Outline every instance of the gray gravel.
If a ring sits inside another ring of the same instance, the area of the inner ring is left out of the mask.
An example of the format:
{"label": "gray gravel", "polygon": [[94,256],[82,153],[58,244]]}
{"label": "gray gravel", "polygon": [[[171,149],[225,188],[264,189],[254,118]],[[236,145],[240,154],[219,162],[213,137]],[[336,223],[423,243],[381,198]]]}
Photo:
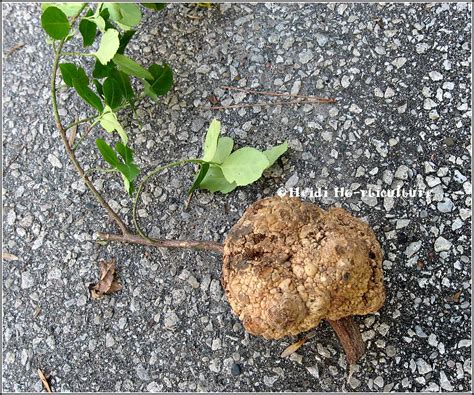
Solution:
{"label": "gray gravel", "polygon": [[[224,132],[240,146],[249,144],[263,149],[287,139],[291,148],[286,156],[257,183],[224,196],[198,192],[190,209],[185,211],[182,204],[193,173],[190,167],[173,170],[154,180],[145,192],[140,215],[143,226],[153,235],[164,237],[221,240],[246,207],[257,198],[274,195],[283,185],[301,187],[389,188],[406,187],[432,191],[431,198],[324,197],[314,199],[323,206],[339,204],[371,223],[384,249],[387,302],[378,314],[358,319],[368,351],[348,382],[346,363],[337,340],[326,324],[321,324],[319,335],[286,360],[278,356],[293,339],[269,341],[247,335],[227,304],[219,282],[221,260],[216,254],[190,251],[158,250],[113,244],[102,246],[95,243],[94,232],[115,229],[77,178],[59,142],[50,109],[49,80],[52,53],[39,26],[39,5],[3,4],[4,52],[21,42],[25,45],[4,59],[4,249],[21,259],[4,262],[3,391],[40,391],[37,367],[50,374],[54,391],[469,391],[471,384],[470,277],[471,183],[470,109],[471,37],[470,4],[240,4],[227,4],[208,12],[183,5],[170,5],[161,14],[146,13],[141,32],[131,43],[129,52],[144,63],[169,61],[176,75],[175,89],[158,104],[146,103],[139,108],[141,124],[129,113],[122,114],[140,165],[144,169],[172,160],[199,155],[205,129],[214,115],[222,120]],[[221,89],[225,85],[334,97],[339,103],[329,106],[281,106],[210,112],[198,108],[210,105],[208,97],[213,94],[224,104],[255,101],[262,98]],[[97,278],[99,260],[116,258],[123,291],[99,301],[89,300],[87,286]],[[129,223],[131,204],[118,178],[99,175],[93,181]],[[85,105],[66,89],[61,94],[61,112],[67,121],[87,115]],[[97,129],[77,153],[87,167],[100,165],[92,141],[104,133]]]}

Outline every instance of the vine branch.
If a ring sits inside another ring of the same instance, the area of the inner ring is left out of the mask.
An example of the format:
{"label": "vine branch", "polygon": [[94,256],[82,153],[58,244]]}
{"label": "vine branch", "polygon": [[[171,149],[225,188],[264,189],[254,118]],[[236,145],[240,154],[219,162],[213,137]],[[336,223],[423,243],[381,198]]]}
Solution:
{"label": "vine branch", "polygon": [[[70,145],[66,134],[66,130],[62,125],[58,109],[56,90],[56,78],[59,65],[59,60],[61,56],[62,49],[65,43],[65,39],[62,39],[59,43],[58,47],[55,53],[51,81],[51,92],[53,111],[55,122],[67,154],[88,189],[89,189],[96,199],[107,212],[109,216],[116,224],[124,235],[129,233],[127,226],[113,209],[109,205],[95,187],[85,173],[75,155],[75,154]],[[72,26],[87,5],[85,3],[73,18],[71,24]]]}

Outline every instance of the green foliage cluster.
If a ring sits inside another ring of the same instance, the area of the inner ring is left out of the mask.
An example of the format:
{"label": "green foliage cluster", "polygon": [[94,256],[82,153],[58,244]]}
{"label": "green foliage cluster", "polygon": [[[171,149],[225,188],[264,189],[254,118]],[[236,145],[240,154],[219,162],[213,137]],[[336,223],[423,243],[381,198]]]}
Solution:
{"label": "green foliage cluster", "polygon": [[191,194],[196,188],[206,189],[212,192],[218,192],[226,193],[230,192],[239,186],[244,186],[252,183],[258,180],[262,175],[264,170],[272,166],[277,159],[287,150],[288,146],[287,141],[269,150],[261,151],[252,147],[243,147],[232,152],[234,146],[234,142],[232,138],[220,135],[221,123],[213,119],[207,132],[204,144],[202,162],[199,170],[196,176],[194,183],[189,192]]}
{"label": "green foliage cluster", "polygon": [[[96,144],[102,158],[112,167],[104,170],[110,172],[118,172],[122,177],[125,189],[131,195],[135,192],[134,183],[140,171],[133,159],[134,154],[128,145],[129,138],[118,117],[118,111],[128,106],[134,110],[138,100],[145,95],[155,101],[169,91],[173,84],[173,73],[168,64],[152,64],[147,69],[125,54],[127,45],[135,33],[142,16],[140,6],[133,3],[42,3],[41,26],[49,36],[48,40],[53,46],[57,59],[66,56],[86,56],[94,59],[91,76],[78,64],[71,62],[59,62],[59,69],[65,85],[74,90],[81,99],[96,111],[95,115],[90,118],[93,126],[99,124],[106,132],[118,134],[121,141],[116,143],[114,149],[102,139],[97,139]],[[233,151],[234,143],[230,137],[220,136],[220,122],[213,119],[206,135],[202,159],[187,159],[157,168],[145,177],[135,197],[135,208],[143,183],[151,176],[166,168],[187,163],[198,163],[199,169],[189,193],[190,197],[197,188],[214,192],[229,193],[239,186],[244,186],[254,182],[262,176],[263,171],[272,165],[288,148],[286,142],[266,151],[260,151],[251,147],[244,147]],[[82,46],[87,49],[95,44],[98,38],[97,50],[92,52],[62,52],[63,44],[73,38],[77,33],[72,27],[72,23],[79,17],[78,29],[82,40]],[[142,6],[155,11],[163,10],[165,3],[143,3]],[[140,81],[144,91],[138,96],[132,85],[132,77]]]}
{"label": "green foliage cluster", "polygon": [[[92,124],[98,124],[109,133],[117,132],[121,140],[122,153],[125,149],[133,155],[131,149],[127,147],[128,141],[127,133],[120,123],[117,114],[120,109],[129,106],[133,109],[140,96],[133,90],[131,78],[137,78],[143,85],[143,94],[155,101],[169,91],[173,84],[173,74],[170,67],[166,64],[161,65],[153,64],[146,68],[124,54],[128,43],[136,32],[135,28],[140,22],[142,16],[140,6],[134,3],[96,3],[90,7],[83,3],[42,3],[41,24],[54,46],[57,40],[69,41],[77,33],[71,29],[70,18],[84,10],[85,12],[80,18],[78,30],[82,38],[83,48],[91,47],[99,39],[97,51],[91,52],[72,53],[71,55],[94,57],[95,62],[90,76],[81,66],[71,62],[60,62],[59,67],[64,83],[75,91],[81,99],[98,112]],[[97,144],[104,159],[116,169],[122,176],[126,190],[130,193],[134,191],[133,182],[139,171],[138,167],[132,163],[119,164],[116,160],[113,165],[104,155],[106,143],[98,140]],[[159,12],[166,5],[159,3],[145,3],[145,7]],[[133,171],[129,171],[132,164]]]}

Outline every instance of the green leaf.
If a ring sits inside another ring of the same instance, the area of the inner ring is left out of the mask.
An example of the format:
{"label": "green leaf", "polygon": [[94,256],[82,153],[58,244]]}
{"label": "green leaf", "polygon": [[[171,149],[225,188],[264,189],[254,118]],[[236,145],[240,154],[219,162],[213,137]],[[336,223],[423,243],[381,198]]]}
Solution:
{"label": "green leaf", "polygon": [[205,163],[200,166],[200,170],[197,174],[196,178],[188,192],[188,195],[191,196],[196,189],[199,188],[200,184],[206,175],[209,169],[209,163]]}
{"label": "green leaf", "polygon": [[[83,40],[83,47],[87,47],[92,45],[95,39],[97,32],[97,27],[95,23],[90,21],[90,20],[84,18],[80,21],[79,26],[79,30],[82,36]],[[89,10],[86,16],[91,16],[93,15],[93,11]]]}
{"label": "green leaf", "polygon": [[153,82],[149,81],[151,84],[151,88],[157,96],[165,95],[171,88],[173,83],[173,74],[171,69],[166,63],[162,66],[154,64],[148,68],[150,72],[154,78]]}
{"label": "green leaf", "polygon": [[206,189],[213,193],[218,192],[224,193],[228,193],[235,189],[237,186],[236,182],[229,183],[224,176],[222,171],[218,166],[211,165],[206,175],[202,181],[199,186],[200,189]]}
{"label": "green leaf", "polygon": [[133,164],[125,164],[121,163],[116,166],[119,171],[130,181],[132,181],[137,177],[139,173],[139,169],[137,165]]}
{"label": "green leaf", "polygon": [[96,139],[96,144],[101,154],[105,161],[114,167],[116,167],[121,164],[118,158],[112,148],[102,139]]}
{"label": "green leaf", "polygon": [[118,54],[123,54],[125,50],[126,47],[133,36],[136,32],[135,30],[129,30],[120,35],[120,45],[118,50],[117,51]]}
{"label": "green leaf", "polygon": [[133,163],[133,151],[127,146],[119,142],[118,142],[115,147],[116,150],[124,160],[125,164],[129,164]]}
{"label": "green leaf", "polygon": [[269,161],[264,153],[254,148],[250,147],[244,147],[234,152],[225,160],[221,166],[222,171],[225,177],[230,183],[234,182],[239,186],[247,185],[254,182],[260,178],[263,172],[269,166]]}
{"label": "green leaf", "polygon": [[131,100],[134,98],[135,94],[131,85],[130,77],[126,74],[123,72],[116,69],[114,69],[110,74],[112,78],[113,78],[119,83],[121,91],[124,97],[131,103]]}
{"label": "green leaf", "polygon": [[48,35],[54,39],[59,40],[65,38],[68,34],[71,26],[66,15],[58,8],[51,6],[45,9],[41,17],[41,25]]}
{"label": "green leaf", "polygon": [[137,63],[126,56],[121,54],[116,54],[113,58],[113,62],[119,67],[119,69],[129,75],[132,75],[137,77],[146,79],[153,80],[153,75],[147,70],[141,66]]}
{"label": "green leaf", "polygon": [[62,3],[41,3],[41,7],[43,11],[50,7],[55,7],[61,10],[67,17],[71,17],[76,15],[80,10],[82,7],[84,3],[78,3],[80,2],[75,3],[71,2],[64,2]]}
{"label": "green leaf", "polygon": [[103,83],[103,92],[105,99],[106,104],[111,108],[114,109],[121,105],[123,97],[121,89],[119,82],[109,76]]}
{"label": "green leaf", "polygon": [[141,19],[141,15],[140,8],[136,4],[132,3],[104,3],[103,8],[109,10],[110,18],[114,21],[121,27],[125,30],[128,30],[132,27],[138,25]]}
{"label": "green leaf", "polygon": [[93,79],[94,86],[96,87],[97,92],[102,99],[104,97],[103,88],[103,87],[99,80],[95,79]]}
{"label": "green leaf", "polygon": [[152,90],[151,85],[148,81],[144,80],[143,82],[144,86],[144,94],[149,97],[154,101],[158,101],[158,97],[154,91]]}
{"label": "green leaf", "polygon": [[100,124],[107,132],[112,133],[115,131],[119,134],[124,145],[126,145],[128,141],[128,138],[125,131],[119,122],[116,115],[109,106],[105,106],[103,114],[100,117]]}
{"label": "green leaf", "polygon": [[127,193],[128,193],[131,197],[135,189],[133,183],[134,182],[131,182],[126,178],[124,174],[120,173],[124,183],[124,187]]}
{"label": "green leaf", "polygon": [[97,59],[96,59],[94,68],[92,74],[94,78],[96,78],[101,79],[112,75],[113,71],[116,71],[116,64],[111,61],[110,61],[105,65],[104,65]]}
{"label": "green leaf", "polygon": [[227,158],[231,153],[233,148],[234,143],[232,138],[224,136],[219,138],[215,154],[211,160],[211,162],[222,164]]}
{"label": "green leaf", "polygon": [[103,33],[108,29],[114,29],[114,26],[109,24],[110,25],[107,25],[106,20],[100,15],[94,15],[96,14],[89,16],[83,18],[83,20],[86,20],[92,23]]}
{"label": "green leaf", "polygon": [[165,3],[141,3],[141,5],[147,8],[155,11],[159,11],[163,9],[164,9],[167,4]]}
{"label": "green leaf", "polygon": [[73,87],[73,78],[80,80],[84,84],[88,85],[89,80],[84,70],[72,63],[61,63],[59,66],[64,83],[69,87]]}
{"label": "green leaf", "polygon": [[203,158],[203,160],[209,162],[214,156],[216,152],[220,131],[221,125],[220,121],[214,119],[211,123],[208,130],[205,138]]}
{"label": "green leaf", "polygon": [[98,51],[94,54],[104,66],[113,58],[116,53],[118,49],[120,44],[119,39],[119,34],[117,30],[113,29],[108,29],[103,35],[100,42]]}
{"label": "green leaf", "polygon": [[285,142],[268,150],[262,152],[266,155],[266,156],[269,162],[269,163],[268,167],[272,166],[278,158],[286,152],[288,148],[288,144],[285,140]]}
{"label": "green leaf", "polygon": [[103,110],[103,105],[99,97],[89,88],[88,84],[83,79],[79,78],[73,78],[72,80],[73,86],[76,91],[81,98],[88,104],[96,109],[100,112],[104,111]]}

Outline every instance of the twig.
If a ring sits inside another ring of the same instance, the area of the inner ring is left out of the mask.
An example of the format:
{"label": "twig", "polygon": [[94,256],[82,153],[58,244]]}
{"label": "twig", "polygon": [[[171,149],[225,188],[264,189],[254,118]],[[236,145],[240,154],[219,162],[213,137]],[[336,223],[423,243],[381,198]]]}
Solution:
{"label": "twig", "polygon": [[123,235],[106,233],[98,233],[99,240],[110,241],[115,241],[125,243],[136,244],[153,247],[162,248],[179,248],[204,250],[217,252],[223,254],[223,245],[220,243],[212,241],[177,240],[161,240],[145,238],[141,236],[130,234]]}
{"label": "twig", "polygon": [[224,89],[230,90],[239,91],[251,94],[255,94],[271,96],[286,97],[294,97],[315,100],[319,102],[328,103],[335,103],[337,99],[319,97],[317,96],[313,96],[294,94],[282,92],[260,91],[242,88],[229,86],[223,86]]}
{"label": "twig", "polygon": [[78,147],[87,137],[92,129],[94,125],[88,125],[87,129],[81,134],[81,136],[76,143],[72,148],[73,151],[75,151]]}
{"label": "twig", "polygon": [[38,375],[47,393],[52,393],[49,383],[46,377],[40,368],[39,370],[38,368]]}
{"label": "twig", "polygon": [[139,186],[133,203],[132,212],[132,216],[134,225],[137,231],[142,238],[152,242],[157,241],[148,237],[142,230],[138,222],[137,215],[137,207],[140,196],[144,186],[149,179],[154,176],[158,174],[164,170],[170,168],[183,165],[189,163],[202,163],[202,160],[194,159],[186,159],[179,161],[173,162],[163,166],[159,166],[145,176]]}
{"label": "twig", "polygon": [[25,46],[25,43],[21,42],[16,44],[5,54],[5,59],[12,55],[14,52],[20,49]]}
{"label": "twig", "polygon": [[[115,222],[123,234],[128,234],[129,232],[127,227],[117,213],[113,210],[94,186],[85,173],[76,157],[74,152],[69,144],[65,129],[62,125],[58,109],[56,90],[56,78],[59,65],[59,60],[61,55],[61,51],[65,43],[65,39],[61,39],[60,43],[55,54],[52,72],[51,85],[51,93],[53,109],[53,112],[57,128],[67,153],[70,159],[86,186],[91,192],[106,211],[111,219]],[[87,5],[85,3],[70,23],[72,25]]]}
{"label": "twig", "polygon": [[79,120],[76,120],[76,121],[66,126],[65,129],[66,131],[75,126],[80,125],[80,124],[89,122],[97,118],[97,116],[93,116]]}
{"label": "twig", "polygon": [[[228,109],[243,108],[259,106],[270,106],[294,104],[331,103],[333,102],[329,101],[325,101],[317,100],[319,101],[311,100],[301,100],[297,99],[297,100],[284,101],[264,102],[250,103],[238,104],[223,106],[218,106],[203,108],[201,109],[210,110],[217,110]],[[324,99],[327,100],[333,100],[331,99]]]}
{"label": "twig", "polygon": [[332,320],[327,320],[338,337],[341,344],[346,354],[346,358],[350,365],[354,364],[365,354],[365,345],[362,339],[359,327],[354,321],[352,317],[347,317],[334,321]]}

